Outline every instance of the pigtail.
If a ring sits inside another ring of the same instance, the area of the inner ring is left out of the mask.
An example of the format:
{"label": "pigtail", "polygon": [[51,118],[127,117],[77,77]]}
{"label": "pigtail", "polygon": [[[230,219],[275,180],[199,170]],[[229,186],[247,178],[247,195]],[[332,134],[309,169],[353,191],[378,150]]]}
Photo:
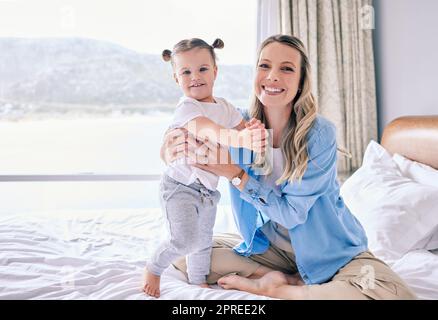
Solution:
{"label": "pigtail", "polygon": [[172,52],[170,50],[166,49],[164,51],[163,49],[162,56],[163,60],[167,62],[171,60],[171,58]]}
{"label": "pigtail", "polygon": [[224,48],[224,43],[221,39],[217,38],[213,43],[211,46],[215,49],[220,49]]}

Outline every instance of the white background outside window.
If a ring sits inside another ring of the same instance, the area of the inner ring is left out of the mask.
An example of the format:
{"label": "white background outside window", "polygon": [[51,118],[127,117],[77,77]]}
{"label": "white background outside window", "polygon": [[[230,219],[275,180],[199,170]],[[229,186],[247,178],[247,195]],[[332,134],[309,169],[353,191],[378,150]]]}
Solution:
{"label": "white background outside window", "polygon": [[[219,57],[219,77],[235,64],[245,64],[252,67],[256,45],[256,1],[199,1],[195,0],[185,1],[86,1],[30,1],[13,0],[0,3],[0,46],[3,39],[24,38],[34,41],[45,38],[97,40],[116,45],[140,54],[160,54],[163,49],[170,48],[179,40],[192,37],[200,37],[211,43],[217,36],[224,40],[225,48],[217,53]],[[48,113],[36,120],[30,116],[25,119],[7,117],[11,114],[11,105],[5,107],[4,98],[0,96],[0,175],[69,175],[82,177],[90,174],[107,175],[127,175],[156,178],[165,169],[159,158],[159,148],[163,133],[171,118],[171,113],[159,112],[146,115],[114,113],[109,116],[82,114],[70,118]],[[0,182],[0,213],[23,212],[34,210],[69,210],[73,209],[158,207],[158,181],[127,181]],[[7,85],[13,81],[4,76],[0,85],[0,94],[8,90]],[[226,183],[222,182],[220,187],[223,195],[223,204],[229,201]],[[251,76],[235,74],[242,83],[252,81]],[[232,101],[240,107],[247,107],[245,100]],[[170,65],[166,76],[171,77]],[[0,72],[7,69],[0,64]],[[246,92],[248,99],[251,92]]]}

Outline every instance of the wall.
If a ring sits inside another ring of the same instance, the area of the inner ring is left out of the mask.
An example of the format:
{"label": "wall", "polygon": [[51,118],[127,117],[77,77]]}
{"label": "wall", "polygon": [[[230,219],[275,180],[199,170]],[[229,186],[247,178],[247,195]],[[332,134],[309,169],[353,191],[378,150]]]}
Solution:
{"label": "wall", "polygon": [[384,127],[395,118],[405,115],[425,115],[438,114],[438,1],[434,0],[374,0],[374,4],[376,21],[374,33],[374,43],[376,67],[378,116],[379,120],[379,138]]}

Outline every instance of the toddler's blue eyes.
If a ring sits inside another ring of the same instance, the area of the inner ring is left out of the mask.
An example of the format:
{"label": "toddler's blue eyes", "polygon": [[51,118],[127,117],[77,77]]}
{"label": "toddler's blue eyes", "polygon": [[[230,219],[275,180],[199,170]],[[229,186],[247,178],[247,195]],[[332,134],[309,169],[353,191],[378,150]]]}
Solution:
{"label": "toddler's blue eyes", "polygon": [[[183,70],[182,75],[190,75],[191,73],[191,71],[187,70],[185,71],[184,72]],[[200,72],[204,72],[210,69],[204,67],[199,69]]]}

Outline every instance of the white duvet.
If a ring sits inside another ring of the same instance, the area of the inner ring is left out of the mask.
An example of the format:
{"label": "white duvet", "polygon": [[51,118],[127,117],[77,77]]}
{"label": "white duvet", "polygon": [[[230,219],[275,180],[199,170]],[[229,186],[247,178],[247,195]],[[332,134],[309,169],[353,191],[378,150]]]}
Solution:
{"label": "white duvet", "polygon": [[[4,216],[0,216],[0,299],[152,299],[141,293],[140,286],[145,262],[165,231],[163,225],[159,209],[137,210],[112,211],[64,212],[49,212]],[[407,254],[393,265],[393,269],[401,276],[422,299],[438,299],[438,256],[426,250],[416,250]],[[161,299],[269,299],[269,298],[232,290],[223,290],[216,286],[210,290],[187,284],[186,277],[179,271],[170,266],[162,276]],[[215,232],[236,232],[229,208],[220,207]]]}
{"label": "white duvet", "polygon": [[[6,216],[0,216],[0,299],[151,299],[140,290],[144,266],[154,247],[165,233],[159,209],[137,210],[130,209],[115,211],[66,212],[47,212]],[[184,274],[171,266],[163,273],[160,299],[269,299],[266,297],[254,295],[234,290],[224,290],[216,286],[210,290],[187,284]],[[215,232],[234,231],[230,213],[220,207]]]}
{"label": "white duvet", "polygon": [[417,295],[418,299],[431,299],[438,300],[438,250],[430,251],[420,249],[409,252],[392,265],[392,269],[402,277],[409,286]]}

